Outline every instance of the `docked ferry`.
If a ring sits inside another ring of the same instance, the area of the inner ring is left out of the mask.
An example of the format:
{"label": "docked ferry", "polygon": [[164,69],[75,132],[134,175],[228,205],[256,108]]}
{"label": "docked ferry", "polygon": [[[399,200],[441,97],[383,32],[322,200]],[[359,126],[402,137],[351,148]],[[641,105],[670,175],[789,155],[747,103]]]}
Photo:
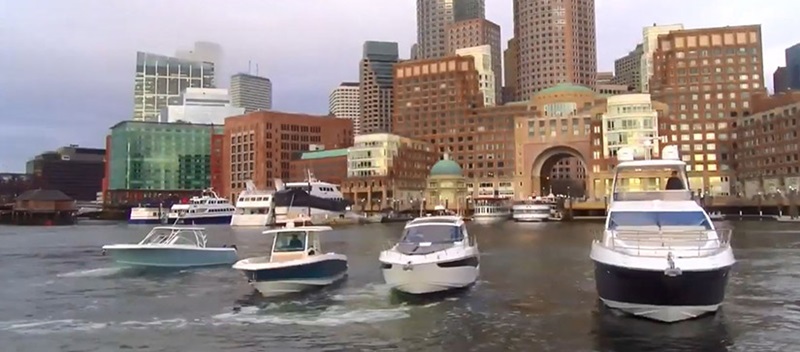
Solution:
{"label": "docked ferry", "polygon": [[480,196],[473,198],[473,211],[472,220],[476,222],[495,222],[508,220],[511,216],[511,209],[508,198],[499,196],[495,193],[495,195],[489,196]]}
{"label": "docked ferry", "polygon": [[546,221],[554,215],[555,209],[555,197],[551,195],[547,197],[537,197],[515,203],[512,207],[512,217],[515,222],[541,222]]}
{"label": "docked ferry", "polygon": [[294,182],[284,183],[276,180],[276,191],[272,196],[276,223],[284,223],[288,220],[300,215],[309,217],[322,216],[342,216],[353,203],[345,199],[338,185],[317,180],[310,171],[306,180],[302,182]]}
{"label": "docked ferry", "polygon": [[177,204],[173,205],[167,217],[167,221],[172,224],[230,224],[235,208],[227,199],[219,197],[213,190],[208,189],[203,191],[202,195],[198,197],[193,197],[186,203]]}

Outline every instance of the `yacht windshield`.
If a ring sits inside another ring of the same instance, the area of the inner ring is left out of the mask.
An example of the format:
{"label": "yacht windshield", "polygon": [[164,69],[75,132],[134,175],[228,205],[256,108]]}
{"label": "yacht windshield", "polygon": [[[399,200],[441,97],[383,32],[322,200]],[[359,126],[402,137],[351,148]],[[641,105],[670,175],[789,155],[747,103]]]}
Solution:
{"label": "yacht windshield", "polygon": [[449,225],[426,225],[407,228],[404,232],[401,242],[404,243],[413,243],[415,244],[427,242],[434,243],[447,243],[461,241],[463,240],[463,234],[460,227]]}
{"label": "yacht windshield", "polygon": [[303,231],[288,231],[276,234],[275,244],[273,252],[301,252],[305,250],[306,233]]}
{"label": "yacht windshield", "polygon": [[610,213],[608,228],[612,230],[620,226],[628,227],[633,226],[650,226],[669,227],[673,226],[690,227],[703,227],[709,230],[711,229],[711,225],[705,215],[702,211],[674,212],[644,212],[622,211],[618,211]]}

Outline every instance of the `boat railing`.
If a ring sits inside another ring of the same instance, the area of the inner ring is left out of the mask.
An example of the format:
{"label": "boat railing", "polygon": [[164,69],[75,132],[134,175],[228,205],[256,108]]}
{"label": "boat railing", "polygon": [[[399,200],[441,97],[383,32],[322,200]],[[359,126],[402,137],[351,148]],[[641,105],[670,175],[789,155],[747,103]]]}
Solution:
{"label": "boat railing", "polygon": [[667,252],[674,252],[682,257],[693,256],[700,257],[712,255],[730,246],[733,229],[716,229],[712,230],[704,229],[658,228],[653,229],[618,229],[601,231],[601,237],[597,240],[607,247],[613,250],[645,257],[661,257]]}
{"label": "boat railing", "polygon": [[412,255],[415,257],[426,259],[429,258],[435,258],[439,259],[442,254],[446,254],[445,255],[454,250],[458,250],[463,251],[463,245],[456,245],[460,243],[464,243],[466,239],[456,242],[445,241],[441,242],[427,242],[433,245],[449,244],[452,246],[446,247],[431,253],[421,254],[406,254],[399,251],[391,251],[399,244],[410,242],[394,242],[390,240],[387,240],[384,246],[382,251],[390,253],[391,256],[399,258],[399,257]]}

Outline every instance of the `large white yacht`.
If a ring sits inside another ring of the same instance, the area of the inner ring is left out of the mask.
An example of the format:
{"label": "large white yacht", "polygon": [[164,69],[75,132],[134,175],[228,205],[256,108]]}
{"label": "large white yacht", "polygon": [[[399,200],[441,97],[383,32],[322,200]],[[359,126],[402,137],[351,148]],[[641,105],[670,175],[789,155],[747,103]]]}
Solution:
{"label": "large white yacht", "polygon": [[275,191],[265,190],[258,190],[252,181],[247,181],[246,186],[246,190],[240,193],[237,199],[235,212],[232,216],[230,224],[233,226],[258,226],[262,227],[272,225],[274,222],[273,201],[272,196]]}
{"label": "large white yacht", "polygon": [[692,197],[686,173],[686,164],[680,160],[676,146],[666,146],[662,153],[662,160],[635,160],[632,149],[622,148],[618,154],[619,163],[615,170],[611,199],[602,238],[593,242],[590,257],[594,263],[596,287],[599,297],[605,305],[638,316],[665,322],[676,322],[716,311],[723,301],[730,270],[735,261],[730,244],[731,231],[716,228],[706,212]]}
{"label": "large white yacht", "polygon": [[284,223],[298,216],[305,216],[312,217],[320,215],[327,215],[336,216],[343,215],[352,202],[344,198],[339,186],[334,184],[317,180],[309,170],[307,179],[302,182],[293,182],[285,183],[276,179],[276,191],[273,196],[275,223]]}
{"label": "large white yacht", "polygon": [[172,206],[167,218],[170,224],[230,224],[235,209],[227,199],[219,197],[212,189],[203,190],[201,197],[193,197],[186,203],[176,204]]}
{"label": "large white yacht", "polygon": [[468,234],[466,227],[460,216],[431,216],[415,219],[406,224],[403,235],[399,242],[390,249],[382,252],[379,257],[384,279],[392,289],[411,294],[425,294],[466,287],[476,282],[479,274],[479,253],[476,239]]}
{"label": "large white yacht", "polygon": [[478,222],[489,223],[508,220],[511,216],[511,208],[508,198],[495,195],[493,196],[480,196],[473,198],[473,211],[472,220]]}
{"label": "large white yacht", "polygon": [[547,220],[554,215],[555,209],[555,196],[551,194],[547,197],[541,197],[539,196],[515,203],[512,207],[512,217],[515,222],[542,222]]}

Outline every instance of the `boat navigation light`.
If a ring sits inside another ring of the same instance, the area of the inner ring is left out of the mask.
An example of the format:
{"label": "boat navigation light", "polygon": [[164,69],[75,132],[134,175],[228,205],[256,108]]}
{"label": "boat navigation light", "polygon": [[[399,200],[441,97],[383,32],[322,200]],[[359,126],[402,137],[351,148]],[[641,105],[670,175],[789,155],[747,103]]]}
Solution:
{"label": "boat navigation light", "polygon": [[678,147],[674,145],[667,145],[669,146],[665,146],[662,150],[662,159],[667,160],[680,160],[678,149]]}

